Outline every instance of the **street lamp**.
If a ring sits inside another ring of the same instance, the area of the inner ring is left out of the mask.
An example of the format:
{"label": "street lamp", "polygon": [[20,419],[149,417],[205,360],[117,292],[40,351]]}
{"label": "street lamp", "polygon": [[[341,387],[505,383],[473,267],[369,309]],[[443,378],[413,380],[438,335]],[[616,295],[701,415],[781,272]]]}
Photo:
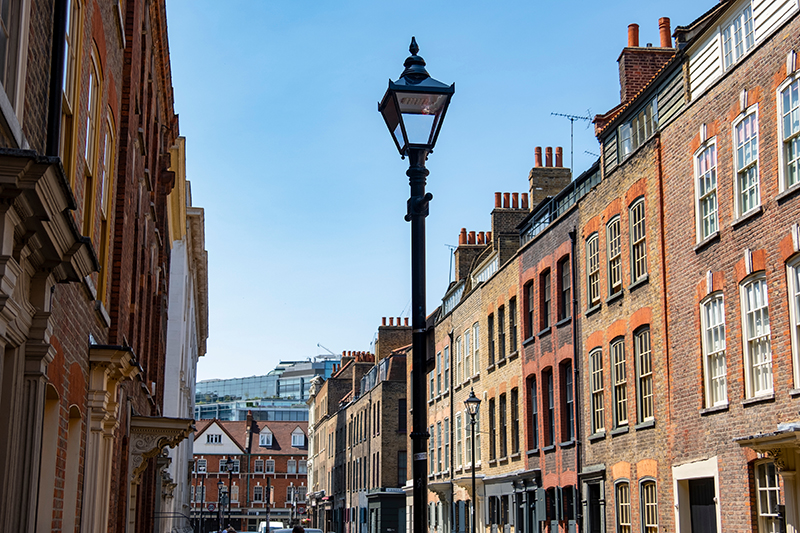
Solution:
{"label": "street lamp", "polygon": [[471,439],[472,443],[471,450],[472,502],[471,516],[472,524],[472,533],[476,533],[476,507],[477,497],[475,471],[475,450],[476,446],[475,435],[475,426],[476,418],[478,414],[481,401],[474,393],[472,388],[469,396],[464,402],[466,408],[470,415],[471,425]]}
{"label": "street lamp", "polygon": [[219,510],[218,508],[219,518],[219,529],[222,530],[223,526],[223,520],[224,516],[223,512],[224,508],[224,501],[223,490],[225,487],[224,482],[220,479],[217,484],[218,490]]}
{"label": "street lamp", "polygon": [[231,487],[232,475],[234,468],[234,463],[229,455],[225,465],[226,470],[228,473],[228,488],[227,494],[228,496],[227,501],[228,513],[227,520],[229,527],[231,520],[231,507],[232,503],[231,498]]}
{"label": "street lamp", "polygon": [[408,176],[411,190],[405,220],[411,222],[412,343],[412,433],[414,533],[424,533],[427,529],[425,510],[427,506],[427,407],[424,394],[428,364],[426,338],[425,220],[432,195],[425,193],[426,178],[429,172],[424,165],[427,157],[433,150],[446,112],[455,89],[454,84],[449,86],[430,77],[425,68],[425,62],[418,54],[419,48],[413,36],[409,50],[411,54],[404,62],[405,69],[396,83],[390,80],[387,91],[379,104],[379,109],[401,156],[409,158]]}

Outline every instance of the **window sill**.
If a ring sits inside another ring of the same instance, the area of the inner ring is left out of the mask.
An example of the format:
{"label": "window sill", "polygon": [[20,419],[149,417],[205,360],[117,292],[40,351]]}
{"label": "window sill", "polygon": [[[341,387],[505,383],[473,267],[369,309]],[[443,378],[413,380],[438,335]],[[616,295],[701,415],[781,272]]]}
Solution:
{"label": "window sill", "polygon": [[491,373],[492,372],[495,370],[495,366],[494,363],[492,363],[487,366],[487,372]]}
{"label": "window sill", "polygon": [[563,318],[558,322],[555,325],[556,328],[560,328],[572,322],[572,317],[570,316],[566,316],[568,317]]}
{"label": "window sill", "polygon": [[622,298],[624,294],[624,290],[620,289],[618,292],[613,294],[606,299],[605,302],[607,305],[612,303],[617,300]]}
{"label": "window sill", "polygon": [[612,437],[624,434],[627,434],[629,431],[629,427],[628,425],[624,425],[611,430],[610,434]]}
{"label": "window sill", "polygon": [[721,412],[725,412],[729,410],[729,405],[726,401],[724,404],[716,405],[711,407],[705,408],[700,410],[700,416],[706,416],[717,413]]}
{"label": "window sill", "polygon": [[509,459],[509,457],[507,456],[501,456],[503,457],[499,457],[498,460],[499,464],[507,464]]}
{"label": "window sill", "polygon": [[533,448],[535,449],[529,450],[525,454],[529,457],[538,456],[539,454],[539,449],[537,448]]}
{"label": "window sill", "polygon": [[602,305],[599,301],[598,303],[593,306],[592,306],[585,310],[584,316],[587,317],[593,314],[601,309]]}
{"label": "window sill", "polygon": [[764,208],[760,205],[755,208],[742,215],[731,223],[731,227],[735,229],[751,219],[761,214]]}
{"label": "window sill", "polygon": [[795,397],[800,396],[800,388],[790,389],[789,393],[791,397]]}
{"label": "window sill", "polygon": [[800,189],[800,183],[797,183],[786,189],[777,195],[776,200],[781,203],[790,197],[795,195]]}
{"label": "window sill", "polygon": [[508,360],[511,361],[515,359],[519,356],[519,352],[518,350],[514,350],[508,357]]}
{"label": "window sill", "polygon": [[492,467],[496,465],[497,464],[497,460],[495,459],[493,459],[488,461],[489,466]]}
{"label": "window sill", "polygon": [[553,451],[557,448],[556,447],[553,443],[553,445],[545,446],[542,449],[542,450],[545,454]]}
{"label": "window sill", "polygon": [[605,438],[606,434],[605,430],[602,430],[598,432],[588,436],[589,441],[592,442],[600,440]]}
{"label": "window sill", "polygon": [[522,342],[523,347],[525,347],[531,344],[535,341],[536,337],[533,335],[524,340]]}
{"label": "window sill", "polygon": [[759,396],[742,400],[741,404],[744,407],[748,407],[748,406],[765,402],[773,402],[775,398],[773,393],[763,395]]}
{"label": "window sill", "polygon": [[503,366],[507,363],[506,357],[504,356],[498,360],[497,363],[496,362],[498,368],[502,367]]}
{"label": "window sill", "polygon": [[634,426],[634,429],[638,431],[641,430],[653,428],[655,427],[655,419],[649,419]]}
{"label": "window sill", "polygon": [[551,333],[552,329],[551,325],[546,327],[539,332],[537,333],[537,337],[541,338],[542,337]]}
{"label": "window sill", "polygon": [[563,448],[569,448],[575,445],[576,441],[573,439],[571,440],[559,443],[558,447]]}
{"label": "window sill", "polygon": [[649,283],[649,274],[645,274],[644,276],[635,282],[630,285],[628,290],[631,293],[636,289],[640,287]]}
{"label": "window sill", "polygon": [[693,249],[695,253],[699,253],[707,247],[713,243],[718,242],[720,238],[720,234],[719,230],[717,230],[701,241],[696,244]]}
{"label": "window sill", "polygon": [[520,459],[521,455],[519,452],[515,452],[517,453],[512,453],[512,455],[510,457],[511,461]]}

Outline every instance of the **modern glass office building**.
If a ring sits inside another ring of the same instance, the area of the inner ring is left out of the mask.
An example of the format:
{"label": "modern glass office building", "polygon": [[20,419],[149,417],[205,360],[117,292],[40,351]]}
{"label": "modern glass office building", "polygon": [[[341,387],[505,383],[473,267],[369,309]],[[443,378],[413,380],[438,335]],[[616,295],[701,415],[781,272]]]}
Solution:
{"label": "modern glass office building", "polygon": [[195,419],[246,420],[247,411],[251,411],[255,420],[287,420],[308,421],[308,411],[306,403],[312,379],[317,376],[327,380],[332,374],[334,366],[340,363],[341,357],[337,355],[322,355],[305,361],[282,361],[266,375],[227,379],[216,379],[201,381],[196,384],[195,410]]}

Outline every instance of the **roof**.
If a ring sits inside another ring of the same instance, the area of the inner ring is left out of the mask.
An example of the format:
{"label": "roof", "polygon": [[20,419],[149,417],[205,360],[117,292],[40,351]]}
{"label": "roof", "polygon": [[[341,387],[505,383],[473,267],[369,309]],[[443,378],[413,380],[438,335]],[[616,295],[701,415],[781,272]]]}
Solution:
{"label": "roof", "polygon": [[291,435],[298,427],[308,436],[308,421],[222,421],[214,418],[213,420],[200,420],[196,422],[197,430],[195,434],[195,440],[209,427],[215,423],[244,451],[247,447],[248,424],[252,424],[250,430],[252,435],[250,452],[257,453],[259,449],[257,435],[266,428],[273,434],[272,445],[268,448],[271,455],[299,455],[307,453],[307,444],[302,447],[293,447]]}

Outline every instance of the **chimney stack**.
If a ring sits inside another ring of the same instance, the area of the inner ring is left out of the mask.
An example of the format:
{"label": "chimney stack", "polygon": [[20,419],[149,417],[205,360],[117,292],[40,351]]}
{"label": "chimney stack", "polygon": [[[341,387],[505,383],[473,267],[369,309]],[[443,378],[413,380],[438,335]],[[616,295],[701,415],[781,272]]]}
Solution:
{"label": "chimney stack", "polygon": [[672,48],[671,37],[670,19],[667,17],[663,17],[659,19],[660,46],[663,48]]}
{"label": "chimney stack", "polygon": [[639,47],[639,24],[633,23],[628,25],[628,47]]}

